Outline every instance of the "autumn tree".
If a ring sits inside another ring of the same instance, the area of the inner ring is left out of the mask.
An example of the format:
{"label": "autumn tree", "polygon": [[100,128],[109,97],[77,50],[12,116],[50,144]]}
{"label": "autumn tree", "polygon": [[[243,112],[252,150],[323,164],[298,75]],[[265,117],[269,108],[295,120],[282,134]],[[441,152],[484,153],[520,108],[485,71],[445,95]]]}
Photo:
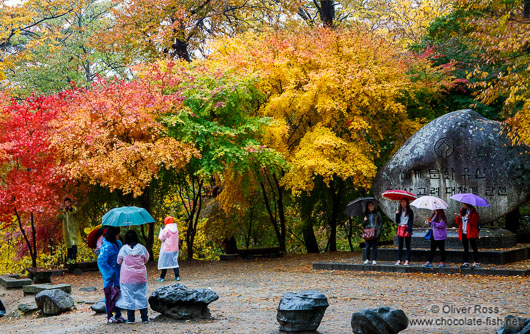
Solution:
{"label": "autumn tree", "polygon": [[[166,129],[156,120],[165,113],[179,111],[184,100],[179,91],[170,94],[164,94],[164,81],[157,83],[139,80],[129,82],[117,81],[101,81],[93,84],[91,88],[75,88],[63,93],[65,102],[58,113],[51,142],[52,147],[56,150],[64,172],[69,178],[108,188],[111,191],[118,191],[126,195],[131,194],[142,199],[142,206],[150,210],[149,189],[152,180],[158,177],[161,169],[179,169],[184,167],[197,152],[190,145],[182,143],[165,135]],[[152,222],[149,226],[148,236],[144,235],[148,249],[152,250],[154,238],[154,226]]]}
{"label": "autumn tree", "polygon": [[[239,38],[222,40],[211,58],[236,66],[242,71],[260,73],[260,86],[269,98],[261,109],[262,114],[287,125],[288,130],[277,145],[276,150],[286,152],[290,166],[279,183],[297,195],[314,190],[315,182],[322,182],[325,186],[320,203],[329,203],[324,210],[330,233],[329,250],[336,251],[336,231],[345,200],[344,194],[347,187],[368,190],[376,171],[376,161],[381,155],[392,151],[417,129],[420,123],[408,115],[405,100],[414,99],[415,93],[430,80],[432,89],[440,89],[443,81],[437,87],[433,79],[440,81],[436,69],[432,69],[430,62],[405,52],[389,40],[353,30],[319,28],[305,31],[286,31],[260,35],[248,34]],[[408,74],[414,65],[426,70],[422,73],[431,73],[422,79],[413,78]]]}
{"label": "autumn tree", "polygon": [[33,96],[23,101],[19,102],[13,100],[7,104],[2,105],[0,120],[0,218],[4,227],[16,223],[31,257],[33,267],[37,267],[37,251],[45,246],[48,239],[58,230],[55,217],[60,197],[68,187],[68,180],[59,172],[55,152],[49,149],[49,138],[53,130],[52,123],[57,118],[57,113],[54,107],[61,103],[61,98],[57,96],[39,97]]}

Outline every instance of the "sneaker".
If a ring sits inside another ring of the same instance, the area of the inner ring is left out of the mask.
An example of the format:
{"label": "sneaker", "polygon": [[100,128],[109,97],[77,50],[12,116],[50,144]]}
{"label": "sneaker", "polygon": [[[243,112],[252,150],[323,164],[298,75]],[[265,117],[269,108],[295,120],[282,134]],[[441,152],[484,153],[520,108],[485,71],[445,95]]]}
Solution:
{"label": "sneaker", "polygon": [[158,278],[157,281],[162,282],[166,280],[163,278]]}
{"label": "sneaker", "polygon": [[398,260],[395,265],[397,266],[401,265],[401,261],[399,260]]}
{"label": "sneaker", "polygon": [[131,321],[127,320],[126,323],[127,324],[134,324],[135,322],[136,321]]}
{"label": "sneaker", "polygon": [[460,268],[469,268],[469,263],[465,263],[461,265]]}
{"label": "sneaker", "polygon": [[372,262],[372,265],[376,265],[377,263],[374,259]]}
{"label": "sneaker", "polygon": [[365,265],[367,265],[371,262],[369,260],[365,260],[363,263]]}
{"label": "sneaker", "polygon": [[422,267],[427,268],[433,268],[433,264],[429,262],[427,262],[423,265],[422,266]]}
{"label": "sneaker", "polygon": [[119,321],[114,317],[109,318],[107,320],[107,324],[115,323],[119,323]]}
{"label": "sneaker", "polygon": [[404,264],[406,266],[410,265],[410,263],[407,259]]}
{"label": "sneaker", "polygon": [[179,281],[182,279],[179,277],[177,277],[173,280],[175,281]]}
{"label": "sneaker", "polygon": [[141,322],[144,324],[148,324],[149,322],[149,320],[145,320]]}
{"label": "sneaker", "polygon": [[438,267],[441,268],[445,268],[446,267],[444,263],[442,262],[441,261]]}
{"label": "sneaker", "polygon": [[474,263],[471,268],[474,269],[478,268],[479,267],[477,263]]}
{"label": "sneaker", "polygon": [[116,319],[118,323],[124,323],[128,321],[122,316],[118,317]]}

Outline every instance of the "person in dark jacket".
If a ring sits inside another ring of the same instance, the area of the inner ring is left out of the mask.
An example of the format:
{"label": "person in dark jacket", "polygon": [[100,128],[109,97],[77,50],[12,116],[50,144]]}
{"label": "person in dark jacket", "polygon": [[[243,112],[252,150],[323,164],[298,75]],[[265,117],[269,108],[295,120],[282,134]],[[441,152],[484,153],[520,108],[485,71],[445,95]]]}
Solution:
{"label": "person in dark jacket", "polygon": [[6,310],[1,300],[0,301],[0,318],[4,316],[6,312]]}
{"label": "person in dark jacket", "polygon": [[479,222],[479,217],[478,213],[473,206],[462,202],[462,208],[459,213],[456,217],[456,224],[458,225],[459,237],[463,244],[464,250],[464,262],[462,268],[469,268],[469,246],[470,244],[473,250],[473,255],[474,263],[471,268],[478,268],[478,254],[477,241],[479,234],[479,230],[478,226]]}
{"label": "person in dark jacket", "polygon": [[[411,256],[411,243],[412,229],[414,218],[414,214],[410,207],[408,198],[401,199],[399,208],[396,212],[395,220],[398,227],[397,233],[398,237],[398,260],[396,264],[401,266],[402,262],[403,244],[405,243],[407,249],[406,254],[406,260],[404,265],[409,265]],[[403,231],[405,231],[405,235],[404,236]]]}
{"label": "person in dark jacket", "polygon": [[371,228],[375,228],[375,234],[376,238],[373,240],[366,240],[366,259],[364,264],[369,264],[372,253],[373,255],[372,262],[373,266],[377,264],[377,245],[382,229],[383,222],[381,214],[377,212],[375,206],[373,202],[368,202],[367,204],[365,213],[363,221],[363,228],[366,229]]}

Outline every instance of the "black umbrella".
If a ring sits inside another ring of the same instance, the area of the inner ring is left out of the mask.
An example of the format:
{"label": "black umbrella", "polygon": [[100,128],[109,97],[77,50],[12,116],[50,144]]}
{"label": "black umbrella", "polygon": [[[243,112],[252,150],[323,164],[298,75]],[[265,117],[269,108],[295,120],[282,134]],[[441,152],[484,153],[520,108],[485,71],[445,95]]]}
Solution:
{"label": "black umbrella", "polygon": [[363,216],[366,210],[366,206],[368,202],[372,202],[376,207],[378,203],[378,201],[373,197],[362,197],[350,202],[347,206],[344,212],[346,215],[353,216]]}

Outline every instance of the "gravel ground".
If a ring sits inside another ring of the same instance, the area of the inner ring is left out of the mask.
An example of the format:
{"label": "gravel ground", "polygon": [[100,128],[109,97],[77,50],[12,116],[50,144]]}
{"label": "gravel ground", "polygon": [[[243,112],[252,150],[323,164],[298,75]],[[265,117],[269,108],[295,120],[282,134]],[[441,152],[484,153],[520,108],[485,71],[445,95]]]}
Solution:
{"label": "gravel ground", "polygon": [[[491,322],[508,314],[530,317],[530,278],[524,277],[463,276],[459,275],[370,273],[327,271],[312,271],[311,263],[315,262],[348,260],[360,263],[360,253],[327,254],[287,256],[283,258],[248,261],[218,262],[181,262],[182,284],[191,288],[208,287],[219,293],[220,299],[210,305],[213,321],[170,321],[158,318],[159,314],[150,310],[150,316],[153,320],[148,324],[106,324],[104,315],[94,315],[86,302],[94,302],[102,298],[101,279],[99,273],[86,273],[81,276],[66,275],[53,278],[53,283],[72,283],[72,295],[77,302],[75,310],[55,317],[40,317],[36,314],[18,318],[10,317],[0,319],[0,332],[5,333],[183,333],[265,333],[278,333],[278,324],[276,320],[276,308],[283,294],[290,291],[317,290],[327,295],[330,305],[319,328],[321,334],[351,333],[350,321],[352,313],[364,308],[387,306],[403,309],[410,319],[435,319],[443,314],[446,322],[462,315],[460,310],[471,306],[472,314],[467,316],[489,323],[484,325],[456,326],[443,325],[427,327],[411,326],[401,333],[494,333],[498,325],[492,325]],[[18,304],[34,301],[33,295],[24,297],[21,290],[5,290],[0,287],[0,296],[10,313],[16,309]],[[157,267],[153,264],[149,269],[149,291],[174,282],[157,282]],[[474,314],[475,305],[491,307],[493,311],[487,314]],[[95,292],[81,292],[79,288],[93,286],[99,289]],[[433,305],[439,306],[440,312],[433,314]],[[172,279],[171,271],[168,278]]]}

